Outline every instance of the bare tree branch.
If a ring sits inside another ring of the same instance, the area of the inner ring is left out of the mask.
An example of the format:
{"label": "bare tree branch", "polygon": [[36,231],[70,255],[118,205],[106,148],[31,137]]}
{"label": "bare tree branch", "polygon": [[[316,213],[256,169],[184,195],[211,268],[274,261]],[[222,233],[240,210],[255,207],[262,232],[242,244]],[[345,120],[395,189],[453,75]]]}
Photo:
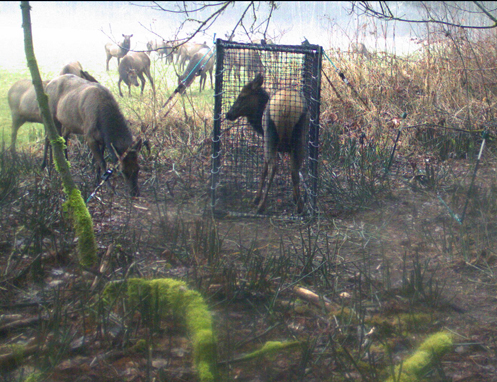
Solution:
{"label": "bare tree branch", "polygon": [[[186,16],[177,29],[174,39],[177,43],[174,47],[175,48],[191,40],[200,33],[206,32],[218,19],[226,10],[230,6],[234,6],[236,1],[202,2],[190,2],[186,1],[180,2],[175,2],[170,6],[166,7],[158,2],[154,0],[151,4],[135,3],[131,4],[142,7],[147,7],[159,11],[174,14],[182,14]],[[240,26],[249,37],[256,33],[261,33],[266,40],[266,37],[270,22],[272,19],[274,10],[279,7],[275,1],[250,1],[247,5],[238,19],[233,20],[234,26],[231,35],[231,39]],[[259,15],[258,11],[259,7],[264,5],[269,8],[269,15],[262,21],[256,25]],[[178,38],[182,31],[186,29],[186,24],[199,24],[184,37]],[[193,16],[195,13],[207,11],[208,15],[200,19]],[[157,36],[162,37],[142,24],[141,25],[146,29]],[[250,24],[247,29],[243,23],[248,20]],[[249,13],[250,9],[253,12]]]}
{"label": "bare tree branch", "polygon": [[490,19],[494,22],[494,25],[497,25],[497,18],[496,18],[486,9],[480,4],[479,3],[478,1],[474,1],[475,5]]}
{"label": "bare tree branch", "polygon": [[[399,15],[394,13],[387,1],[372,2],[366,1],[352,1],[352,12],[363,14],[383,20],[390,21],[397,21],[411,23],[431,23],[454,27],[470,29],[489,29],[497,27],[497,17],[492,14],[496,9],[489,9],[486,4],[477,1],[467,2],[473,4],[479,11],[468,8],[463,8],[458,2],[448,2],[444,1],[438,2],[427,2],[423,1],[415,2],[424,12],[419,19],[410,18],[404,15]],[[457,20],[456,17],[463,20],[466,15],[480,15],[486,17],[490,23],[486,25],[478,25],[475,23],[464,23]],[[441,16],[433,12],[434,6],[445,12],[445,16]]]}

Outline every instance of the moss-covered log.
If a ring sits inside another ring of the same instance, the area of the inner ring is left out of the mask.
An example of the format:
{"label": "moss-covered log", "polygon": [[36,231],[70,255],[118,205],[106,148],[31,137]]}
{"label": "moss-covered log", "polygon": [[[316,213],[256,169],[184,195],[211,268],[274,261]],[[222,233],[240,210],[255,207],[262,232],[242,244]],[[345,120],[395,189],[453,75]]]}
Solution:
{"label": "moss-covered log", "polygon": [[185,325],[193,344],[194,362],[201,382],[218,381],[217,360],[217,345],[213,332],[212,317],[204,300],[200,293],[189,289],[184,282],[172,279],[159,279],[147,280],[135,278],[127,280],[125,286],[121,283],[111,283],[105,288],[103,298],[110,303],[118,297],[121,287],[126,290],[128,300],[132,307],[140,311],[145,322],[152,324],[155,317],[163,317],[167,314],[172,313],[176,316],[184,319]]}
{"label": "moss-covered log", "polygon": [[28,1],[21,1],[21,6],[23,23],[25,51],[28,67],[30,71],[45,129],[51,143],[53,149],[53,153],[56,169],[60,174],[64,188],[64,190],[68,197],[65,207],[68,211],[72,219],[78,240],[77,248],[80,264],[89,267],[97,264],[97,247],[94,235],[93,222],[79,191],[71,176],[69,165],[65,157],[64,152],[65,144],[63,138],[59,134],[55,126],[49,107],[48,97],[43,88],[42,82],[34,52],[31,27],[30,6]]}
{"label": "moss-covered log", "polygon": [[435,362],[452,349],[453,342],[452,337],[449,333],[444,332],[440,332],[432,335],[425,340],[411,356],[400,365],[395,368],[394,375],[385,382],[415,382],[423,380],[423,377],[429,369],[433,366]]}

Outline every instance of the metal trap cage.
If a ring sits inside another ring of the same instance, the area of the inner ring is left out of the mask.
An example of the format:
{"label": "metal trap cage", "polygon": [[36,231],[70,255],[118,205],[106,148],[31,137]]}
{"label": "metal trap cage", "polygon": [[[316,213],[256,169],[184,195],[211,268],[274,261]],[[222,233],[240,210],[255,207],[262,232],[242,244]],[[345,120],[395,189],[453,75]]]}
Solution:
{"label": "metal trap cage", "polygon": [[[320,46],[307,44],[297,45],[247,44],[217,39],[216,44],[216,59],[214,115],[211,178],[211,206],[214,213],[227,213],[233,215],[252,215],[256,210],[253,201],[258,189],[264,162],[264,137],[256,133],[245,116],[231,122],[226,118],[226,114],[235,101],[244,85],[255,78],[259,72],[264,76],[263,88],[272,96],[282,89],[294,89],[304,96],[308,124],[304,140],[304,155],[300,173],[300,194],[304,204],[304,215],[314,215],[316,208],[318,177],[318,152],[319,130],[320,93],[322,50]],[[264,214],[274,216],[291,218],[297,216],[292,191],[290,156],[285,153],[277,156],[278,167],[270,189]]]}

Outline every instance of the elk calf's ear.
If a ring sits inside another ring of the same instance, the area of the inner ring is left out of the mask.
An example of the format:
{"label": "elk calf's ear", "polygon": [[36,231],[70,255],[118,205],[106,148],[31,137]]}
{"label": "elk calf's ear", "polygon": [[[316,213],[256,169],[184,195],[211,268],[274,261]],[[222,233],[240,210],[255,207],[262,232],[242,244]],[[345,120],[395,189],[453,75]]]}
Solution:
{"label": "elk calf's ear", "polygon": [[252,88],[255,89],[260,88],[263,84],[264,80],[264,76],[260,73],[259,72],[253,81],[252,84]]}

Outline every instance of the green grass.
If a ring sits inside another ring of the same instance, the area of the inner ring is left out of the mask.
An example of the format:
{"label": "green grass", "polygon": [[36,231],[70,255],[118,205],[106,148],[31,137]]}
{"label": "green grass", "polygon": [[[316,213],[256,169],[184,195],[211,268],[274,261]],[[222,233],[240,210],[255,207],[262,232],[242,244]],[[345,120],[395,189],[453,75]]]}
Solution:
{"label": "green grass", "polygon": [[[151,59],[152,63],[151,70],[156,90],[155,100],[148,78],[145,87],[143,96],[140,95],[140,88],[132,87],[130,98],[128,91],[128,87],[121,82],[121,89],[124,97],[119,97],[118,84],[117,60],[112,59],[110,63],[110,71],[105,71],[105,62],[83,64],[83,68],[89,72],[103,85],[111,90],[127,118],[139,122],[155,120],[157,113],[178,86],[177,74],[173,65],[169,65],[152,55]],[[205,110],[212,114],[214,92],[210,86],[210,81],[208,77],[205,91],[199,94],[199,79],[195,79],[194,83],[176,103],[174,108],[176,113],[187,114],[194,120],[207,117],[201,111]],[[21,79],[30,78],[30,74],[28,69],[13,72],[0,68],[0,142],[9,148],[11,140],[11,119],[7,96],[9,88],[17,81]],[[25,150],[29,148],[41,149],[44,130],[43,125],[35,123],[26,123],[18,131],[18,150]],[[50,79],[55,77],[59,72],[61,68],[51,67],[40,67],[41,74],[43,79]],[[162,116],[169,108],[165,108],[161,113]],[[156,123],[163,124],[159,117]]]}
{"label": "green grass", "polygon": [[[0,141],[9,147],[11,139],[11,119],[10,110],[8,104],[7,94],[10,87],[17,81],[25,78],[29,78],[29,72],[27,68],[23,71],[14,72],[10,72],[4,69],[0,68]],[[27,144],[31,144],[35,142],[43,131],[42,125],[38,124],[26,123],[20,130],[18,136],[19,147],[23,147]]]}

